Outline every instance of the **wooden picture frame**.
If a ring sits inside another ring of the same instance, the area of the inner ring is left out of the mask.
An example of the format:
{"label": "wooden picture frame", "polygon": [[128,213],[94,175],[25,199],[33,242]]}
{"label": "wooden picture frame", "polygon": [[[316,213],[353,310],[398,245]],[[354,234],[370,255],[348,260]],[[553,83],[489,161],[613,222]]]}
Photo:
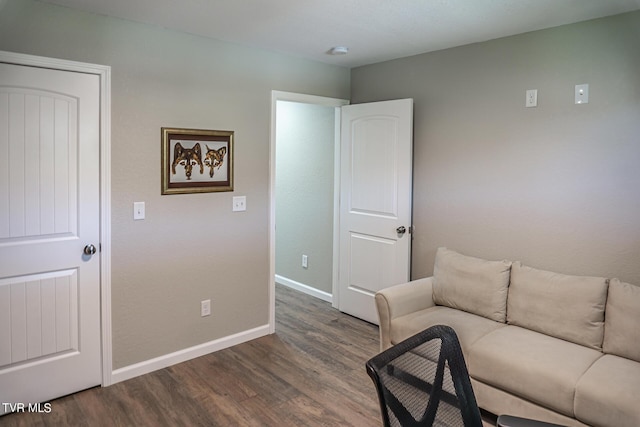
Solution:
{"label": "wooden picture frame", "polygon": [[161,127],[162,150],[161,155],[162,195],[196,193],[233,191],[233,155],[234,131],[187,129]]}

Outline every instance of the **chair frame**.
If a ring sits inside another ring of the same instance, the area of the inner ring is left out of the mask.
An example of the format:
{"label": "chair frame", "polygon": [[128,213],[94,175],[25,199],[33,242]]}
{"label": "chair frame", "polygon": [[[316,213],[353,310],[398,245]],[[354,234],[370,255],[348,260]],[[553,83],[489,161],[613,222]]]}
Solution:
{"label": "chair frame", "polygon": [[[430,426],[434,423],[440,400],[446,401],[459,409],[465,426],[470,427],[482,426],[482,419],[470,381],[468,372],[457,335],[451,327],[440,325],[436,325],[421,332],[384,351],[366,362],[367,372],[375,384],[381,409],[384,427],[391,427],[387,406],[394,412],[394,414],[403,425]],[[409,373],[398,369],[389,363],[406,353],[412,351],[417,347],[435,339],[441,340],[441,346],[438,358],[434,385],[429,383]],[[390,393],[385,393],[386,388],[379,375],[382,369],[399,379],[429,394],[431,397],[423,415],[419,420],[415,420],[405,407]],[[443,372],[447,361],[456,393],[455,397],[442,388]]]}

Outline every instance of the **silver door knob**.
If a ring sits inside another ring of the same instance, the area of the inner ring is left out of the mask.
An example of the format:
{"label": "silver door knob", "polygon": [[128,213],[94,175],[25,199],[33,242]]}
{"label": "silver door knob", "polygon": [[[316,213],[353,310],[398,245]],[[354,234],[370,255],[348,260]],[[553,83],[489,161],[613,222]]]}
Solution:
{"label": "silver door knob", "polygon": [[83,251],[85,255],[92,255],[96,253],[96,248],[94,245],[90,244],[90,245],[85,246]]}
{"label": "silver door knob", "polygon": [[403,226],[399,226],[401,227],[396,228],[396,232],[400,235],[401,235],[405,234],[406,230],[407,229]]}

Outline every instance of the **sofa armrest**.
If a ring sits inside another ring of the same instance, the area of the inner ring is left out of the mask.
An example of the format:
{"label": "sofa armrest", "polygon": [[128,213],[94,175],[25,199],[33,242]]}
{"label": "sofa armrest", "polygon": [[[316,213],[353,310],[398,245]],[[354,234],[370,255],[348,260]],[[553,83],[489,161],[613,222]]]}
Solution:
{"label": "sofa armrest", "polygon": [[432,298],[433,277],[429,277],[412,281],[380,290],[376,293],[375,298],[379,321],[380,341],[381,352],[392,346],[390,338],[391,324],[392,320],[398,317],[431,307],[435,305]]}

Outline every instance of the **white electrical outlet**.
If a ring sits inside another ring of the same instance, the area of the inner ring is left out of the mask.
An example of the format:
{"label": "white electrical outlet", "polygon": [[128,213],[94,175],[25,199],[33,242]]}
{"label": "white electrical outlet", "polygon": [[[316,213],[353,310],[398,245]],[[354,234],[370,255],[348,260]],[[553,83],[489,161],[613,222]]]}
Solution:
{"label": "white electrical outlet", "polygon": [[304,268],[308,268],[308,256],[303,254],[302,257],[302,267]]}
{"label": "white electrical outlet", "polygon": [[212,300],[209,299],[201,301],[201,317],[203,317],[211,315],[211,301]]}
{"label": "white electrical outlet", "polygon": [[526,90],[526,101],[525,105],[527,108],[532,107],[537,107],[537,89]]}

